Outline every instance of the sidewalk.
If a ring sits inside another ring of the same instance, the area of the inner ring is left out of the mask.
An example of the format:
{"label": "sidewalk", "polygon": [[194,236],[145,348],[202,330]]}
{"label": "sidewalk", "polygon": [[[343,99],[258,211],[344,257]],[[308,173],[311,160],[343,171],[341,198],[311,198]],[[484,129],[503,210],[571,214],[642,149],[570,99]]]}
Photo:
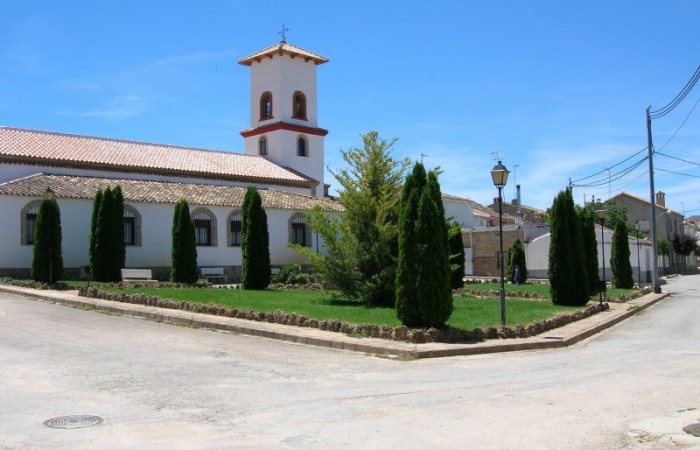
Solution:
{"label": "sidewalk", "polygon": [[530,338],[504,339],[487,340],[482,342],[453,344],[443,343],[416,344],[375,338],[358,338],[339,333],[310,328],[261,322],[126,303],[77,296],[77,291],[62,291],[40,290],[4,285],[0,285],[0,291],[33,299],[72,307],[141,318],[154,321],[201,328],[207,328],[321,347],[339,349],[395,358],[414,359],[555,348],[570,346],[613,326],[669,296],[670,293],[652,294],[624,303],[610,303],[610,309],[584,319]]}

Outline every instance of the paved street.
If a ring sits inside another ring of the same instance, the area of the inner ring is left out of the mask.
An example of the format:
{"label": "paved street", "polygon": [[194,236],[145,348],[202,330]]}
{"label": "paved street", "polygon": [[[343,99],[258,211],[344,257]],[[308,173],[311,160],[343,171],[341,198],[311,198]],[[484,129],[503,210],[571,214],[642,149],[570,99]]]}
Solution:
{"label": "paved street", "polygon": [[[429,448],[642,449],[700,448],[700,439],[683,433],[681,426],[700,421],[700,275],[673,278],[664,288],[675,295],[596,337],[566,349],[402,361],[231,334],[174,326],[80,310],[0,293],[0,449],[186,449],[358,447],[396,449]],[[89,414],[105,418],[101,425],[66,430],[45,427],[45,419],[74,414]]]}

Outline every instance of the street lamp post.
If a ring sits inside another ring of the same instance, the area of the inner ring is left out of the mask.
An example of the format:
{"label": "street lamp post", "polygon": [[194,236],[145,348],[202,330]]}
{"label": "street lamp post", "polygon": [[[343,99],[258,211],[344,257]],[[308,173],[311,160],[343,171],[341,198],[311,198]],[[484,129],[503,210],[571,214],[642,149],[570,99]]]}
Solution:
{"label": "street lamp post", "polygon": [[636,237],[637,247],[638,277],[638,281],[639,289],[643,288],[642,287],[641,280],[641,274],[640,253],[640,249],[639,234],[641,229],[638,222],[639,221],[635,222],[634,227]]}
{"label": "street lamp post", "polygon": [[605,258],[604,245],[605,245],[604,238],[604,222],[606,215],[606,209],[596,210],[596,216],[600,219],[601,227],[601,242],[602,258],[603,276],[601,282],[600,280],[599,289],[600,303],[602,306],[603,296],[603,292],[606,291],[607,286],[606,281]]}
{"label": "street lamp post", "polygon": [[494,185],[497,187],[499,197],[499,239],[500,245],[499,250],[500,276],[500,302],[501,324],[502,327],[506,327],[505,301],[504,275],[503,240],[502,207],[502,188],[506,185],[509,173],[505,166],[503,166],[501,161],[499,160],[497,165],[491,170],[491,174]]}
{"label": "street lamp post", "polygon": [[[51,285],[53,281],[53,276],[52,269],[53,271],[52,254],[52,225],[50,222],[47,227],[48,234],[47,238],[48,246],[48,255],[49,271],[48,284]],[[55,199],[55,195],[51,188],[47,187],[43,197],[45,201],[51,201]],[[49,209],[50,208],[45,208],[45,211]]]}

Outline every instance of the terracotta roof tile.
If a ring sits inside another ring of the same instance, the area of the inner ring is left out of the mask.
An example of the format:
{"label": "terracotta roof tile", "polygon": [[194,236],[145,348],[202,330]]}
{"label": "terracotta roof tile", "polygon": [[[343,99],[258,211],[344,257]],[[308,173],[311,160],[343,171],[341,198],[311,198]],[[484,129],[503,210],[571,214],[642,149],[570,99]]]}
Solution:
{"label": "terracotta roof tile", "polygon": [[282,40],[279,44],[275,44],[260,51],[252,54],[239,60],[238,63],[242,65],[248,66],[252,65],[253,61],[258,61],[265,57],[272,57],[276,54],[286,54],[295,57],[301,57],[312,61],[317,65],[325,63],[329,61],[328,59],[319,55],[289,44]]}
{"label": "terracotta roof tile", "polygon": [[120,172],[139,173],[215,179],[259,183],[268,183],[304,187],[315,186],[318,182],[282,167],[260,156],[228,152],[78,135],[5,127],[0,127],[0,162],[4,162],[46,165],[58,165],[66,167],[108,170]]}
{"label": "terracotta roof tile", "polygon": [[[242,187],[150,181],[57,175],[37,174],[0,184],[0,195],[9,195],[41,198],[48,187],[60,198],[92,200],[97,190],[120,185],[125,200],[130,202],[167,203],[173,204],[185,197],[190,204],[199,205],[241,207],[246,189]],[[269,189],[260,189],[263,207],[269,209],[296,210],[307,210],[317,206],[326,211],[343,212],[343,208],[338,201]]]}

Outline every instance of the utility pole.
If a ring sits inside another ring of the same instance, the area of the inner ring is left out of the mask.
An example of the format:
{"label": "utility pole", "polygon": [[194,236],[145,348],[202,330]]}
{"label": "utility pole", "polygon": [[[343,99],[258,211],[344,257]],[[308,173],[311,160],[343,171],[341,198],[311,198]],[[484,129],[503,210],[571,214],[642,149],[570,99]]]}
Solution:
{"label": "utility pole", "polygon": [[650,186],[651,222],[652,257],[653,264],[652,273],[652,285],[655,293],[660,293],[661,291],[658,281],[658,262],[657,241],[656,218],[656,205],[654,181],[653,160],[653,148],[651,122],[650,111],[650,105],[646,111],[648,150]]}

